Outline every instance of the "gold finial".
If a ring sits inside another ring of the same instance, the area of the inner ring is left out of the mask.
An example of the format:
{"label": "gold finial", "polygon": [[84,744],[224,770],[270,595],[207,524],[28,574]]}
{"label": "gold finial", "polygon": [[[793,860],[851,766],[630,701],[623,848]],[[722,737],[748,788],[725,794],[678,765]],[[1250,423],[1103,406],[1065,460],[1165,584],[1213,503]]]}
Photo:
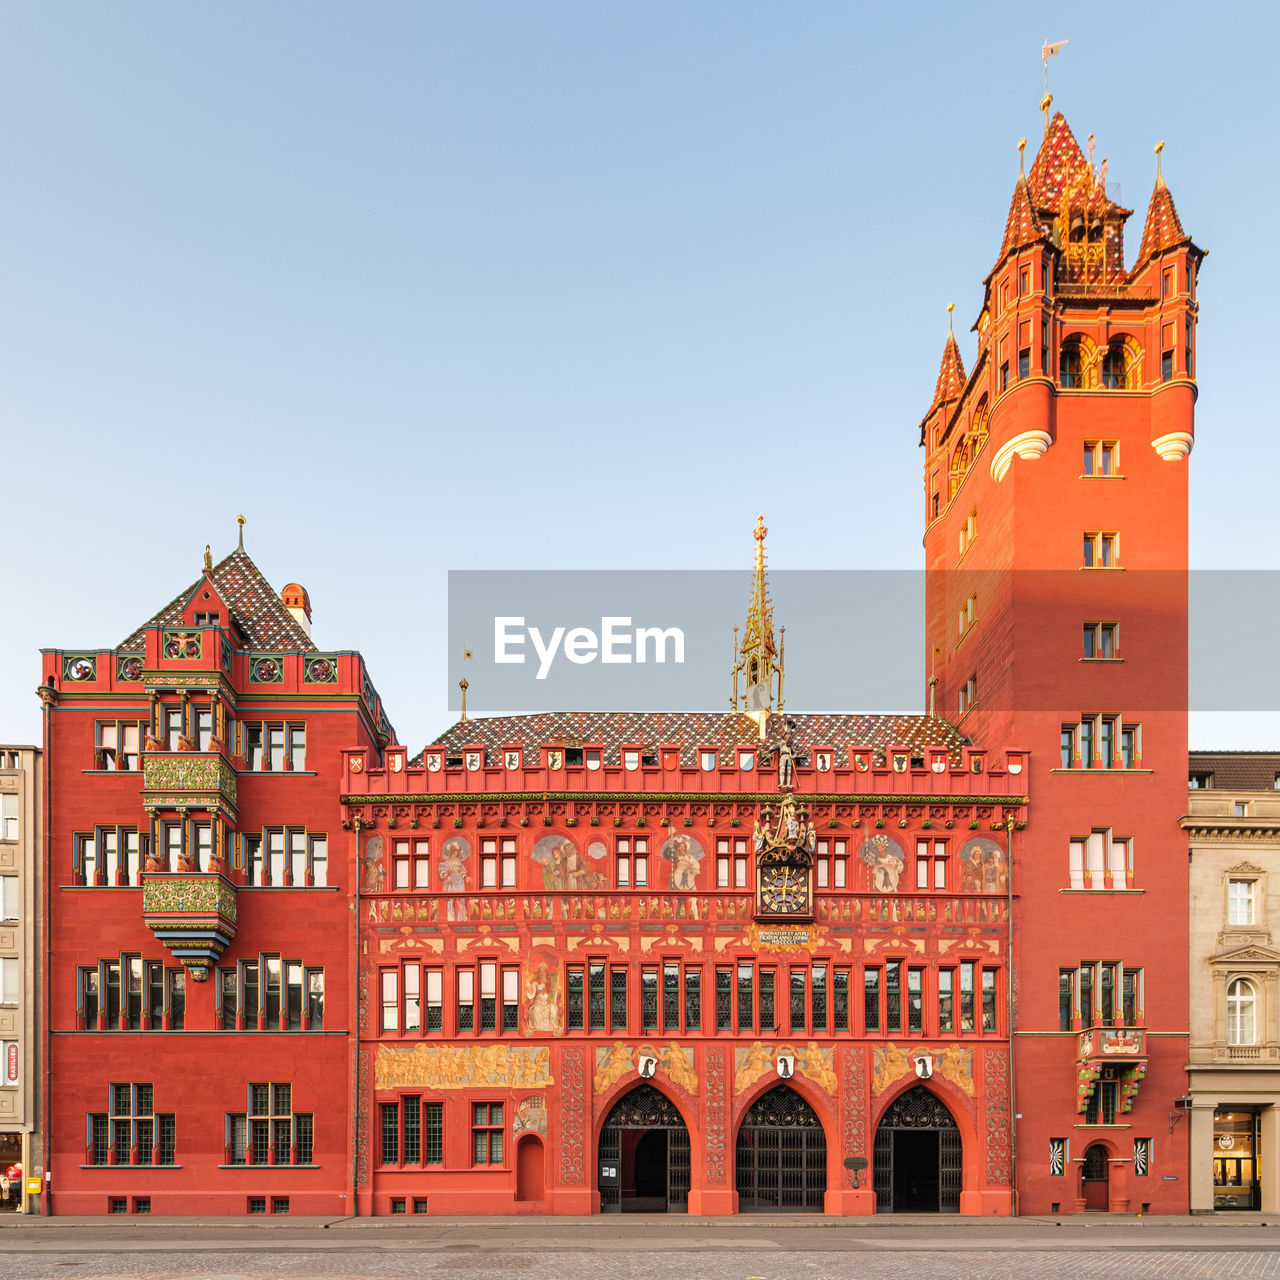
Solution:
{"label": "gold finial", "polygon": [[764,518],[761,514],[757,520],[757,524],[753,534],[757,544],[755,555],[755,567],[757,572],[764,571],[765,553],[764,541],[769,529],[764,525]]}
{"label": "gold finial", "polygon": [[243,514],[237,514],[236,519],[239,529],[238,550],[244,551],[244,539],[243,528],[246,523],[246,519]]}
{"label": "gold finial", "polygon": [[1024,136],[1018,143],[1018,148],[1020,160],[1020,176],[1025,176],[1024,158],[1027,145],[1027,140]]}
{"label": "gold finial", "polygon": [[458,682],[458,686],[461,692],[461,699],[460,720],[464,722],[467,720],[466,697],[469,684],[465,677]]}
{"label": "gold finial", "polygon": [[1095,145],[1094,135],[1090,133],[1087,139],[1087,145],[1089,160],[1089,165],[1091,176],[1091,182],[1096,183],[1096,173],[1093,160]]}
{"label": "gold finial", "polygon": [[949,331],[949,336],[954,336],[953,321],[953,315],[955,307],[955,302],[950,302],[947,306]]}
{"label": "gold finial", "polygon": [[1157,183],[1163,183],[1162,168],[1162,153],[1165,145],[1164,140],[1160,140],[1154,147],[1157,163]]}
{"label": "gold finial", "polygon": [[1044,118],[1044,135],[1047,137],[1050,121],[1050,110],[1053,100],[1052,95],[1046,92],[1042,98],[1040,104]]}
{"label": "gold finial", "polygon": [[205,571],[211,570],[213,566],[212,561],[210,544],[206,544],[203,555],[203,567]]}

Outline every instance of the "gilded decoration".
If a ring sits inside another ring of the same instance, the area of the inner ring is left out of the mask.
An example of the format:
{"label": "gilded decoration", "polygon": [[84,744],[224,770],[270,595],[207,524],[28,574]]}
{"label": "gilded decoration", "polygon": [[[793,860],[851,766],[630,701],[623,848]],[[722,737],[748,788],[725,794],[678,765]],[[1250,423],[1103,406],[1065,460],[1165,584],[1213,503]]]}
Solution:
{"label": "gilded decoration", "polygon": [[771,1045],[756,1041],[748,1047],[735,1049],[735,1072],[733,1090],[735,1096],[744,1092],[765,1075],[776,1070],[775,1062],[776,1056],[790,1056],[795,1058],[798,1069],[823,1091],[834,1096],[837,1089],[837,1080],[834,1068],[834,1052],[832,1048],[823,1049],[812,1041],[799,1048],[786,1044]]}
{"label": "gilded decoration", "polygon": [[146,754],[143,759],[144,798],[151,805],[159,803],[189,804],[193,801],[188,793],[217,794],[234,808],[237,798],[236,774],[227,761],[217,754],[175,753]]}
{"label": "gilded decoration", "polygon": [[145,916],[196,913],[207,915],[217,914],[233,924],[236,920],[236,890],[228,881],[217,875],[200,875],[188,876],[148,873],[143,875],[143,911]]}
{"label": "gilded decoration", "polygon": [[597,1047],[595,1071],[593,1079],[593,1092],[597,1095],[603,1094],[615,1083],[634,1069],[635,1061],[635,1048],[622,1042],[618,1042],[609,1047]]}
{"label": "gilded decoration", "polygon": [[673,1043],[661,1048],[659,1055],[659,1063],[661,1068],[674,1084],[678,1086],[691,1096],[696,1096],[698,1092],[698,1078],[693,1066],[693,1051],[681,1048],[678,1044]]}
{"label": "gilded decoration", "polygon": [[823,945],[828,930],[826,926],[814,924],[802,926],[750,923],[744,931],[742,943],[755,951],[788,952],[812,950]]}
{"label": "gilded decoration", "polygon": [[500,1043],[485,1045],[456,1046],[419,1043],[412,1046],[379,1045],[374,1064],[374,1086],[377,1091],[409,1087],[450,1090],[476,1087],[541,1088],[555,1083],[549,1068],[549,1051],[548,1047],[516,1046]]}
{"label": "gilded decoration", "polygon": [[875,1048],[872,1092],[881,1095],[905,1075],[916,1073],[915,1058],[923,1053],[933,1058],[933,1073],[950,1081],[970,1097],[977,1097],[973,1074],[973,1048],[952,1043],[941,1049],[923,1047],[899,1047],[891,1043]]}

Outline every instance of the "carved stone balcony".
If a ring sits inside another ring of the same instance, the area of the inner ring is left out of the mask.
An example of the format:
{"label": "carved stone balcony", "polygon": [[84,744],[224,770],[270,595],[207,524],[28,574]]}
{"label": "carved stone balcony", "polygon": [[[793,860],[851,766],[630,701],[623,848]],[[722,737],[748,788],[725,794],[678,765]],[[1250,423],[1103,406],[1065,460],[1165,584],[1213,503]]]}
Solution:
{"label": "carved stone balcony", "polygon": [[236,774],[224,756],[215,752],[182,752],[178,753],[145,754],[143,761],[143,801],[149,810],[164,808],[188,808],[223,809],[234,821],[237,801]]}
{"label": "carved stone balcony", "polygon": [[218,873],[179,873],[156,872],[142,874],[144,924],[190,973],[193,981],[202,982],[236,934],[236,888],[229,879]]}

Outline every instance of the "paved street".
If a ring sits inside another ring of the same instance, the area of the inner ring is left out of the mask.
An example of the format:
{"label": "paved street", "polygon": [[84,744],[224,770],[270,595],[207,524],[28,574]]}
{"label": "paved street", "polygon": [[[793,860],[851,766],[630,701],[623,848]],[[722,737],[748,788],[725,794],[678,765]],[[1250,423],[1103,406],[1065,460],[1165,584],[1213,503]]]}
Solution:
{"label": "paved street", "polygon": [[157,1280],[288,1280],[310,1276],[331,1278],[516,1276],[526,1280],[631,1280],[686,1275],[703,1280],[913,1280],[980,1280],[1032,1276],[1039,1280],[1092,1277],[1280,1277],[1280,1225],[1253,1216],[1226,1220],[1070,1220],[877,1219],[857,1222],[791,1218],[722,1220],[653,1218],[408,1221],[306,1220],[287,1224],[180,1220],[122,1223],[84,1220],[0,1221],[0,1280],[31,1280],[48,1277],[148,1277]]}

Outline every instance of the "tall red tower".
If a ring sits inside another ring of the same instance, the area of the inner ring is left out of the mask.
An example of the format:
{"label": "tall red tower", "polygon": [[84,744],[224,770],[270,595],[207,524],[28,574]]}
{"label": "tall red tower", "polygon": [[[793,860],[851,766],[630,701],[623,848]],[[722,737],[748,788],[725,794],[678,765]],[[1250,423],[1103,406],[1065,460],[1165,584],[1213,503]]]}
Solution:
{"label": "tall red tower", "polygon": [[1186,1127],[1168,1128],[1173,1100],[1184,1093],[1187,1045],[1186,846],[1177,825],[1187,786],[1187,461],[1194,437],[1196,277],[1204,253],[1186,236],[1159,168],[1136,261],[1126,268],[1122,233],[1129,213],[1107,195],[1106,162],[1096,165],[1045,96],[1043,139],[1030,169],[1019,172],[995,265],[985,278],[974,367],[966,376],[954,335],[948,336],[932,404],[924,418],[928,642],[935,707],[979,745],[1013,744],[1030,750],[1030,819],[1014,845],[1015,977],[1011,998],[1019,1212],[1098,1209],[1186,1212]]}

